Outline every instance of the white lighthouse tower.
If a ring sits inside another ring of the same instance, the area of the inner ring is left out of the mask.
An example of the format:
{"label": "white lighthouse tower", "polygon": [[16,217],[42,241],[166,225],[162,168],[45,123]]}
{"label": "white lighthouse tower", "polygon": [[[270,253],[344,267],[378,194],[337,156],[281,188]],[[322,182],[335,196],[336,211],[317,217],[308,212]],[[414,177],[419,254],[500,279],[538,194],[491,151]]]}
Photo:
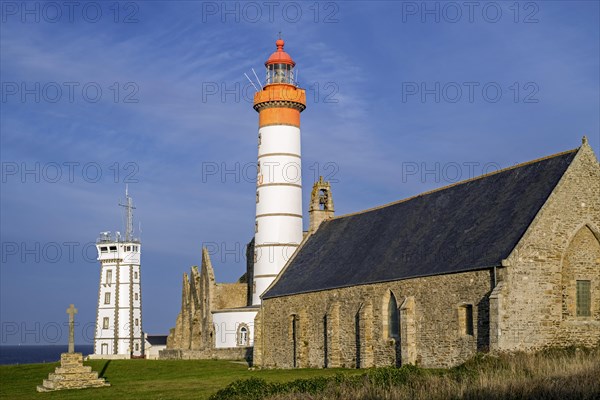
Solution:
{"label": "white lighthouse tower", "polygon": [[294,66],[295,62],[284,50],[284,41],[280,38],[276,43],[277,49],[265,63],[267,76],[265,86],[254,95],[254,108],[259,114],[258,150],[255,233],[255,262],[254,264],[252,305],[258,305],[261,301],[259,297],[272,282],[299,245],[303,237],[302,205],[301,152],[300,113],[306,108],[306,92],[296,86]]}
{"label": "white lighthouse tower", "polygon": [[125,208],[126,223],[125,238],[118,231],[114,236],[109,232],[101,233],[96,245],[101,266],[93,358],[125,358],[140,357],[144,355],[142,324],[140,259],[141,251],[141,242],[133,236],[133,202],[126,188],[126,199],[125,204],[118,204]]}

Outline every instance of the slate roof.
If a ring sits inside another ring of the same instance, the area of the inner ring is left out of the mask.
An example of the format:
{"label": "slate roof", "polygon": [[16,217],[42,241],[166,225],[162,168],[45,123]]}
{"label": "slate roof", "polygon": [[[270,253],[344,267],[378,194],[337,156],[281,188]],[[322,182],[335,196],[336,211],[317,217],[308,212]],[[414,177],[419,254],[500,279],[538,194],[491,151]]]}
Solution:
{"label": "slate roof", "polygon": [[150,344],[154,346],[165,345],[167,344],[167,335],[147,335],[146,339]]}
{"label": "slate roof", "polygon": [[362,212],[334,218],[324,222],[314,234],[309,237],[272,286],[262,295],[263,299],[307,292],[371,283],[489,268],[500,265],[514,248],[576,155],[575,149],[468,180],[397,202]]}

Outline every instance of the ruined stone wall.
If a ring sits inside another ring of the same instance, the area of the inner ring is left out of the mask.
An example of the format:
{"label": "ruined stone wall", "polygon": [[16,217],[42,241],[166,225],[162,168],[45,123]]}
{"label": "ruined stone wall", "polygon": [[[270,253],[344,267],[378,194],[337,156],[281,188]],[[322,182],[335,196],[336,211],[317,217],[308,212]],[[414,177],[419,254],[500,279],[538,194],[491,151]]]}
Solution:
{"label": "ruined stone wall", "polygon": [[[181,309],[177,317],[175,327],[171,329],[167,341],[167,350],[189,351],[188,356],[194,355],[201,355],[214,350],[214,331],[212,315],[212,311],[230,308],[243,307],[247,305],[247,293],[248,287],[246,283],[216,283],[212,264],[207,250],[203,248],[201,271],[196,266],[192,267],[189,275],[183,273]],[[227,354],[222,352],[218,354]]]}
{"label": "ruined stone wall", "polygon": [[[504,284],[492,297],[492,309],[498,313],[497,320],[492,320],[491,339],[494,350],[520,350],[541,348],[547,346],[592,345],[599,344],[600,338],[600,168],[590,146],[584,144],[557,186],[514,251],[508,258],[500,274]],[[588,317],[576,316],[576,280],[591,280],[592,315]]]}
{"label": "ruined stone wall", "polygon": [[247,283],[216,283],[214,290],[214,298],[212,310],[220,310],[230,308],[246,307],[247,303]]}
{"label": "ruined stone wall", "polygon": [[159,353],[159,358],[164,360],[165,359],[204,359],[227,360],[244,360],[251,364],[252,362],[252,347],[239,347],[235,348],[214,349],[194,350],[161,350]]}
{"label": "ruined stone wall", "polygon": [[[268,368],[317,367],[362,367],[385,366],[411,362],[427,367],[444,367],[454,365],[465,360],[477,351],[486,349],[489,342],[488,296],[492,289],[492,270],[476,271],[357,286],[262,300],[260,342],[257,348],[262,350],[260,355],[255,355],[255,365]],[[399,337],[389,337],[388,332],[388,302],[392,293],[396,296],[400,317]],[[464,334],[459,325],[459,308],[465,305],[472,305],[472,334]]]}

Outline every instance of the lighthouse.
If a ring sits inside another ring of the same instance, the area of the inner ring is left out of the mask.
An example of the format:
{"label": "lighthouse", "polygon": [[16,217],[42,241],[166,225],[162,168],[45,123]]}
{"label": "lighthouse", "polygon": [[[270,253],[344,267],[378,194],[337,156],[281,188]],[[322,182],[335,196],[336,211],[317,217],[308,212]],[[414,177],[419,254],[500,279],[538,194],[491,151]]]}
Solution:
{"label": "lighthouse", "polygon": [[100,266],[100,278],[94,346],[94,354],[90,358],[123,358],[142,357],[144,353],[144,343],[142,327],[140,258],[141,254],[141,241],[134,237],[133,226],[133,202],[126,188],[125,202],[119,206],[124,207],[126,224],[124,237],[117,231],[114,236],[109,232],[102,232],[96,244]]}
{"label": "lighthouse", "polygon": [[260,296],[273,281],[299,245],[303,237],[302,210],[301,145],[300,114],[306,107],[306,95],[304,90],[298,87],[295,77],[295,63],[291,57],[284,49],[284,41],[280,38],[276,43],[276,50],[265,63],[266,71],[265,85],[254,96],[254,108],[259,114],[257,176],[253,283],[252,292],[252,304],[257,305],[261,303]]}

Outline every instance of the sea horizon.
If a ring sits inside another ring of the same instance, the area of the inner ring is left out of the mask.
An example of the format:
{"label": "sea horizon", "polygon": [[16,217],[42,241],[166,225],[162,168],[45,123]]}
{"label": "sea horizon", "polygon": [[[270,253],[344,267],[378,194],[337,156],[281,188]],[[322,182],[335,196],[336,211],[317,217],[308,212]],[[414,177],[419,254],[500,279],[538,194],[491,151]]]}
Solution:
{"label": "sea horizon", "polygon": [[[0,345],[0,365],[14,365],[25,364],[48,363],[56,362],[60,360],[60,355],[68,351],[68,344],[15,344],[13,345]],[[85,356],[93,353],[93,344],[75,345],[75,351],[81,353]]]}

